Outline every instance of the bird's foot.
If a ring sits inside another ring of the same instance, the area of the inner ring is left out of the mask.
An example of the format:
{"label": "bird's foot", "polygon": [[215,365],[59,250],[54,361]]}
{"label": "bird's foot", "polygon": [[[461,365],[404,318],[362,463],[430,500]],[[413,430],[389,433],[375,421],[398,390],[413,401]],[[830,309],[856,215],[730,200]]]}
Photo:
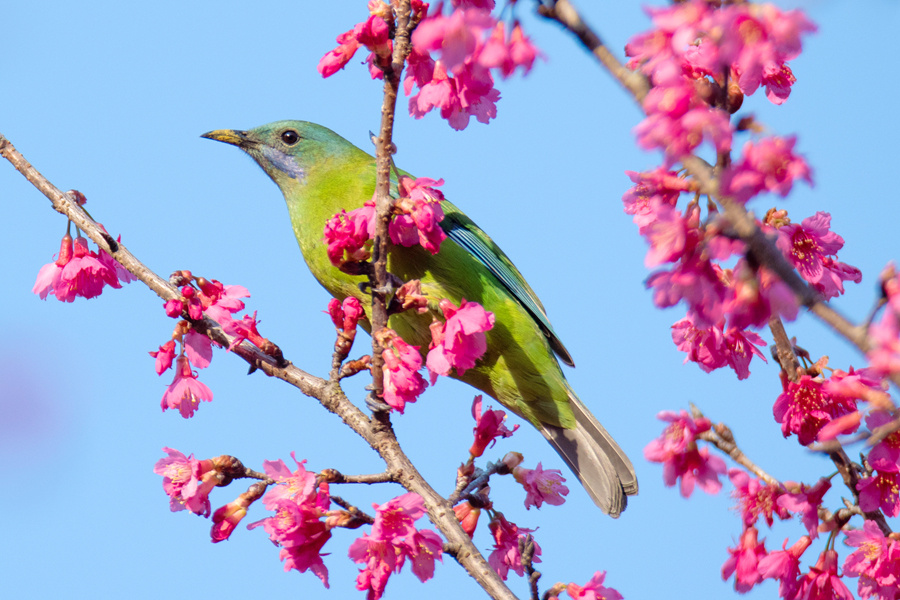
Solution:
{"label": "bird's foot", "polygon": [[372,413],[388,412],[391,410],[391,406],[381,400],[375,393],[371,385],[365,387],[365,389],[369,391],[365,399],[365,403]]}

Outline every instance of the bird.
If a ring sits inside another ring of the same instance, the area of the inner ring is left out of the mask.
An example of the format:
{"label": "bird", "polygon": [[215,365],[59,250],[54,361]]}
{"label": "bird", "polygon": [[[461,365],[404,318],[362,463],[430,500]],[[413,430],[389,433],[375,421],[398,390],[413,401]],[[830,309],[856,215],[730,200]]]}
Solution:
{"label": "bird", "polygon": [[[483,230],[446,198],[440,203],[445,217],[439,224],[447,236],[434,256],[422,247],[389,246],[388,271],[402,281],[420,280],[422,291],[429,298],[427,312],[406,311],[389,316],[389,325],[410,345],[418,345],[424,354],[432,337],[428,328],[434,317],[442,316],[437,304],[446,298],[458,305],[463,299],[480,304],[495,315],[495,326],[486,333],[487,350],[474,367],[454,376],[486,394],[538,429],[571,469],[598,508],[616,519],[627,506],[627,497],[638,493],[638,482],[632,463],[619,445],[579,399],[567,381],[557,360],[574,367],[572,358],[552,328],[542,303],[513,263]],[[370,301],[364,286],[365,276],[347,274],[330,263],[322,237],[326,221],[342,210],[356,210],[373,197],[376,183],[375,158],[326,127],[306,121],[284,120],[247,130],[214,130],[200,136],[236,146],[253,158],[284,194],[295,236],[308,268],[321,285],[339,301],[351,295],[363,302]]]}

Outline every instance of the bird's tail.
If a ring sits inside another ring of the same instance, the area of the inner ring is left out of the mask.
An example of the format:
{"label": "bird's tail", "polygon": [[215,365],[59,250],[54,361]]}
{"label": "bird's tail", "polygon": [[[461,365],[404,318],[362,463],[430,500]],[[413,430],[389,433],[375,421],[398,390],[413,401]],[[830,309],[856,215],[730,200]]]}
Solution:
{"label": "bird's tail", "polygon": [[572,470],[592,499],[605,512],[616,519],[627,506],[627,496],[638,494],[638,483],[634,469],[629,459],[612,437],[574,394],[570,391],[570,402],[577,424],[573,430],[549,425],[542,425],[541,432]]}

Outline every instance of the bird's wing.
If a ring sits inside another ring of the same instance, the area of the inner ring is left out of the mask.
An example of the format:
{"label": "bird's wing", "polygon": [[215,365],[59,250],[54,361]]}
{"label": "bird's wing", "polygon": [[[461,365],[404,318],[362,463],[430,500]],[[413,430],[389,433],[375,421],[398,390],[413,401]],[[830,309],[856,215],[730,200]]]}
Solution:
{"label": "bird's wing", "polygon": [[575,366],[571,356],[553,330],[545,311],[537,296],[511,261],[495,243],[474,222],[451,203],[445,200],[442,205],[445,216],[440,224],[447,236],[467,251],[486,267],[522,306],[528,311],[538,324],[546,337],[550,346],[563,362],[571,366]]}

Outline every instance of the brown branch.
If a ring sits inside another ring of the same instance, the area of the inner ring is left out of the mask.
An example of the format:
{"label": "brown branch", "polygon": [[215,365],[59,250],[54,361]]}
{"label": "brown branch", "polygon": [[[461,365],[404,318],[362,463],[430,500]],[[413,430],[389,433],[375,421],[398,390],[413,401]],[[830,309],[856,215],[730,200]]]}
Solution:
{"label": "brown branch", "polygon": [[584,22],[577,11],[568,0],[551,0],[547,3],[540,3],[537,9],[538,14],[544,17],[557,22],[574,34],[582,44],[613,76],[640,103],[649,91],[650,85],[646,77],[625,67],[607,48],[596,33]]}
{"label": "brown branch", "polygon": [[[733,460],[745,468],[767,484],[774,487],[783,488],[781,482],[750,460],[738,447],[732,432],[729,427],[719,422],[712,429],[700,434],[698,438],[708,442],[726,454]],[[692,416],[697,419],[705,417],[698,407],[691,403],[690,405]]]}
{"label": "brown branch", "polygon": [[324,469],[319,474],[322,480],[332,484],[359,483],[365,484],[386,483],[396,482],[393,476],[390,472],[385,472],[374,474],[350,475],[345,475],[334,469]]}
{"label": "brown branch", "polygon": [[[453,547],[459,548],[455,556],[460,563],[492,597],[498,600],[517,600],[484,558],[461,527],[451,507],[421,476],[404,453],[390,429],[377,426],[347,398],[337,381],[329,381],[307,373],[287,362],[280,367],[275,360],[247,342],[243,342],[231,351],[253,367],[290,384],[307,396],[317,399],[324,408],[338,416],[382,457],[392,478],[406,489],[422,496],[428,509],[429,517]],[[0,154],[11,163],[43,194],[51,201],[53,208],[71,220],[92,240],[164,300],[181,298],[178,290],[147,267],[129,252],[124,245],[118,244],[93,221],[78,204],[51,183],[29,164],[5,137],[0,134]],[[191,323],[198,331],[224,347],[228,347],[233,340],[213,319],[206,318]]]}

